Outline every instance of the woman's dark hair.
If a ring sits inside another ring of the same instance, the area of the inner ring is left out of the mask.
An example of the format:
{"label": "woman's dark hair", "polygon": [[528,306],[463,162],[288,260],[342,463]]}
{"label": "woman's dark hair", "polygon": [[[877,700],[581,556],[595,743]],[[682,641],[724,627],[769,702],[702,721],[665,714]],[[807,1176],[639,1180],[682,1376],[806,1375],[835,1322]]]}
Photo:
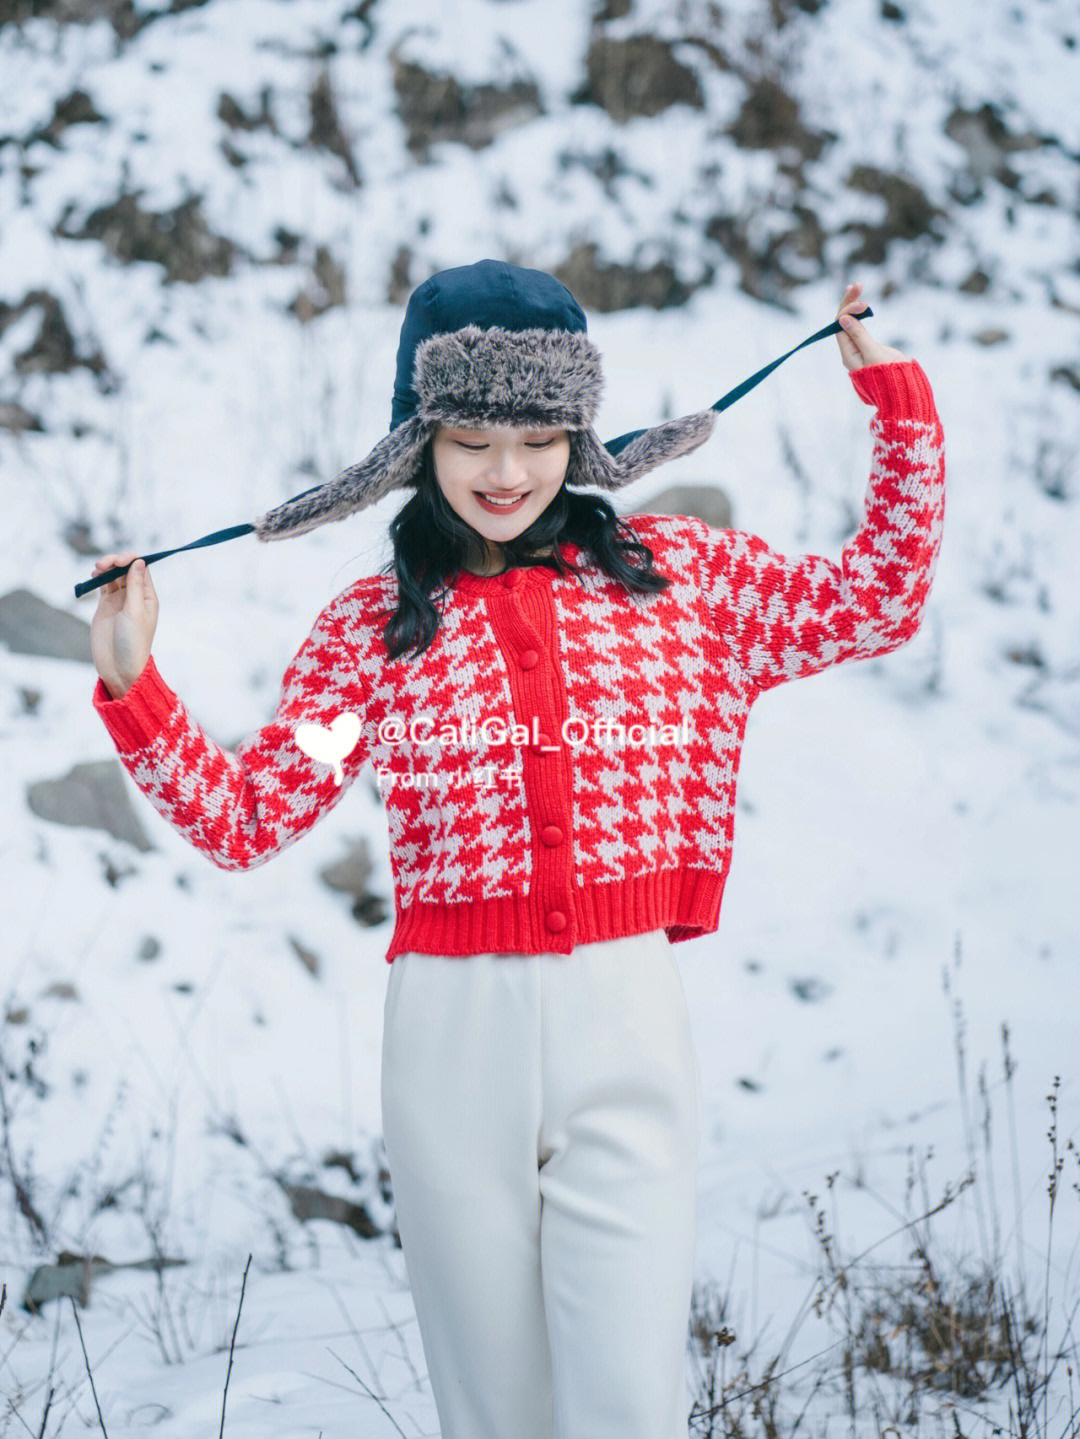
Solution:
{"label": "woman's dark hair", "polygon": [[[445,590],[447,581],[463,568],[482,567],[488,559],[485,538],[456,513],[437,484],[430,438],[422,453],[415,493],[388,525],[395,555],[382,572],[397,575],[399,604],[384,628],[384,640],[392,658],[414,648],[417,657],[429,646],[438,629],[439,615],[430,595]],[[651,593],[666,589],[671,580],[653,568],[653,554],[606,500],[595,494],[581,494],[567,489],[565,482],[545,509],[522,533],[500,545],[508,569],[543,564],[563,575],[577,571],[557,553],[537,556],[536,551],[565,542],[576,543],[607,574],[631,591]],[[567,477],[581,472],[574,431],[569,432],[571,455]],[[636,556],[633,564],[625,556]]]}

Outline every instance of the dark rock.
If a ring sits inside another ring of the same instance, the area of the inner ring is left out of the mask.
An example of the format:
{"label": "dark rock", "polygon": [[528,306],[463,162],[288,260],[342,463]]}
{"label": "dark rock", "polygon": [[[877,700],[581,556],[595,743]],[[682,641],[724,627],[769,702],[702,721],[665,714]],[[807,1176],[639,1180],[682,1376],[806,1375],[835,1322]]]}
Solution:
{"label": "dark rock", "polygon": [[991,283],[990,276],[980,268],[975,268],[969,274],[958,286],[958,290],[963,293],[982,294],[986,292]]}
{"label": "dark rock", "polygon": [[123,194],[112,202],[93,211],[79,228],[72,228],[61,220],[55,231],[62,238],[99,240],[109,255],[122,263],[149,262],[162,265],[167,283],[194,283],[210,275],[221,277],[231,273],[239,249],[228,237],[213,235],[201,212],[201,197],[193,195],[169,211],[156,212],[143,209],[136,194]]}
{"label": "dark rock", "polygon": [[34,414],[15,401],[0,401],[0,428],[14,434],[18,434],[28,431],[44,433],[44,425],[39,415]]}
{"label": "dark rock", "polygon": [[70,1297],[84,1309],[89,1301],[91,1283],[97,1275],[119,1269],[159,1271],[186,1264],[187,1260],[160,1256],[133,1262],[114,1264],[99,1255],[83,1255],[61,1250],[54,1264],[39,1265],[30,1276],[22,1299],[22,1308],[31,1313],[40,1313],[42,1305],[51,1300]]}
{"label": "dark rock", "polygon": [[646,171],[632,168],[621,153],[606,145],[602,150],[592,153],[574,150],[562,150],[557,157],[557,164],[562,173],[575,167],[583,169],[597,179],[609,199],[618,199],[617,182],[627,176],[631,176],[644,188],[655,188],[655,178]]}
{"label": "dark rock", "polygon": [[886,203],[885,219],[879,224],[874,225],[859,221],[847,222],[839,233],[853,232],[861,236],[861,243],[849,255],[844,264],[881,264],[885,261],[889,245],[896,241],[910,241],[926,236],[938,245],[946,238],[940,224],[946,219],[945,212],[931,202],[923,190],[913,182],[897,174],[869,165],[857,165],[852,168],[846,180],[848,188],[881,197]]}
{"label": "dark rock", "polygon": [[964,148],[967,158],[966,173],[956,188],[956,197],[966,204],[983,194],[983,181],[992,178],[1015,189],[1020,177],[1006,164],[1005,155],[1037,149],[1047,141],[1030,131],[1016,135],[1010,132],[997,105],[987,102],[976,111],[956,107],[945,120],[944,133]]}
{"label": "dark rock", "polygon": [[72,518],[65,522],[61,535],[64,541],[73,552],[81,556],[100,556],[107,547],[96,543],[89,524],[84,520]]}
{"label": "dark rock", "polygon": [[69,1263],[39,1265],[33,1271],[24,1290],[21,1307],[28,1313],[39,1314],[43,1305],[51,1300],[70,1298],[83,1308],[88,1304],[92,1277],[96,1268],[107,1267],[107,1262],[99,1256],[89,1256]]}
{"label": "dark rock", "polygon": [[312,976],[318,977],[320,968],[318,955],[307,947],[293,935],[287,935],[288,943],[301,962]]}
{"label": "dark rock", "polygon": [[1063,381],[1076,391],[1080,392],[1080,367],[1058,366],[1051,370],[1049,378],[1053,381]]}
{"label": "dark rock", "polygon": [[303,289],[286,308],[302,323],[308,323],[328,310],[345,305],[347,296],[345,270],[334,258],[327,246],[321,244],[317,246],[313,271],[315,286]]}
{"label": "dark rock", "polygon": [[77,90],[55,103],[53,116],[47,125],[30,132],[23,143],[29,144],[36,140],[42,140],[60,149],[60,138],[65,130],[73,125],[105,122],[107,117],[97,110],[89,94],[81,90]]}
{"label": "dark rock", "polygon": [[699,109],[704,108],[704,99],[696,73],[676,58],[669,43],[651,35],[641,34],[621,40],[598,34],[591,39],[586,59],[587,78],[584,84],[571,98],[573,103],[596,104],[621,123],[634,117],[656,115],[676,104],[686,104]]}
{"label": "dark rock", "polygon": [[81,353],[64,315],[63,307],[57,297],[45,290],[32,290],[16,305],[0,301],[0,333],[30,310],[40,309],[40,329],[31,344],[13,356],[13,368],[17,374],[67,373],[79,368],[89,369],[98,378],[107,375],[108,367],[100,348],[86,354]]}
{"label": "dark rock", "polygon": [[331,889],[352,896],[353,901],[350,911],[353,918],[366,927],[373,927],[386,921],[389,912],[386,900],[369,889],[372,867],[367,839],[360,837],[343,858],[323,868],[319,876]]}
{"label": "dark rock", "polygon": [[310,146],[327,150],[341,158],[354,187],[359,188],[362,183],[361,176],[339,118],[331,84],[329,74],[324,70],[315,83],[309,95],[310,116],[311,120],[307,142]]}
{"label": "dark rock", "polygon": [[696,289],[711,283],[715,273],[709,266],[695,284],[680,280],[670,262],[660,260],[646,268],[600,261],[597,244],[579,244],[564,262],[551,271],[575,296],[584,307],[601,313],[645,306],[660,309],[682,305]]}
{"label": "dark rock", "polygon": [[260,91],[259,110],[254,114],[247,114],[234,97],[227,92],[222,92],[219,98],[217,113],[219,119],[232,130],[248,132],[264,129],[274,134],[278,134],[278,128],[270,108],[271,86],[263,85]]}
{"label": "dark rock", "polygon": [[79,996],[75,985],[68,981],[57,980],[48,985],[41,993],[41,997],[48,997],[78,1002]]}
{"label": "dark rock", "polygon": [[785,295],[798,284],[823,277],[827,273],[826,252],[828,237],[815,212],[795,202],[791,207],[792,226],[763,240],[754,224],[754,216],[749,214],[716,214],[707,221],[704,232],[706,239],[715,242],[738,266],[740,275],[739,286],[744,293],[765,301],[783,305]]}
{"label": "dark rock", "polygon": [[355,898],[360,898],[367,894],[372,870],[369,848],[366,838],[361,836],[352,846],[344,857],[326,866],[319,871],[319,877],[332,890],[348,894]]}
{"label": "dark rock", "polygon": [[314,1186],[293,1184],[279,1180],[282,1189],[288,1199],[294,1217],[301,1222],[323,1219],[346,1225],[363,1238],[374,1238],[384,1232],[375,1223],[365,1205],[337,1195],[329,1194]]}
{"label": "dark rock", "polygon": [[354,902],[350,912],[353,918],[366,927],[375,927],[386,922],[390,915],[390,907],[385,897],[381,895],[368,894]]}
{"label": "dark rock", "polygon": [[832,992],[832,986],[813,976],[789,981],[789,986],[795,997],[804,1002],[820,1002],[829,996]]}
{"label": "dark rock", "polygon": [[71,24],[89,25],[104,17],[111,24],[119,39],[127,39],[136,34],[142,22],[135,9],[134,0],[5,0],[0,5],[0,25],[11,23],[21,25],[31,19],[46,18],[58,25]]}
{"label": "dark rock", "polygon": [[18,588],[0,596],[0,641],[13,653],[71,660],[87,663],[93,663],[89,623],[53,606],[28,589]]}
{"label": "dark rock", "polygon": [[801,14],[812,16],[824,8],[828,0],[770,0],[770,12],[773,23],[777,30],[781,29],[791,20]]}
{"label": "dark rock", "polygon": [[838,137],[831,131],[816,132],[807,128],[801,120],[798,101],[773,79],[761,77],[753,81],[736,117],[728,131],[732,139],[742,148],[753,149],[793,150],[804,160],[816,160],[827,145]]}
{"label": "dark rock", "polygon": [[123,784],[122,767],[117,759],[107,759],[73,765],[66,775],[54,780],[38,780],[27,785],[27,802],[32,814],[55,823],[99,829],[117,839],[125,841],[144,853],[155,849],[136,817]]}
{"label": "dark rock", "polygon": [[641,505],[638,513],[656,513],[674,515],[696,516],[713,528],[724,529],[732,527],[732,506],[728,497],[718,486],[678,484],[669,486]]}
{"label": "dark rock", "polygon": [[391,272],[387,289],[387,302],[394,305],[403,305],[407,303],[414,287],[411,280],[411,267],[413,259],[413,252],[407,245],[400,245],[396,251],[391,267]]}
{"label": "dark rock", "polygon": [[475,150],[490,144],[502,133],[543,113],[537,86],[534,81],[518,78],[506,85],[486,84],[473,87],[461,85],[452,75],[433,74],[417,64],[398,60],[395,64],[393,80],[399,103],[399,113],[407,131],[407,147],[419,159],[426,159],[431,146],[448,141],[462,143]]}

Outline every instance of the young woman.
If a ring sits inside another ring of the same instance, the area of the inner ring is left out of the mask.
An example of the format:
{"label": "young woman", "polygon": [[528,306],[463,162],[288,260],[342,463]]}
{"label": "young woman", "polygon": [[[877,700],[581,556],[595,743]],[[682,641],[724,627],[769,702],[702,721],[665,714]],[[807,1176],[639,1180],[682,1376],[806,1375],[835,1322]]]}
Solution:
{"label": "young woman", "polygon": [[[716,415],[693,415],[601,446],[593,430],[601,370],[574,297],[548,275],[488,261],[435,275],[411,297],[401,334],[391,431],[362,463],[261,517],[258,538],[281,539],[356,512],[394,487],[415,491],[389,525],[395,558],[384,573],[358,580],[324,609],[286,674],[275,718],[228,753],[207,736],[157,671],[150,651],[159,605],[144,563],[103,587],[92,625],[96,706],[136,784],[186,839],[224,869],[268,861],[326,815],[371,760],[386,801],[396,902],[384,1020],[382,1115],[402,1245],[444,1439],[668,1439],[687,1435],[685,1357],[695,1243],[700,1075],[673,943],[715,931],[734,838],[735,780],[748,710],[760,691],[835,663],[890,652],[917,632],[939,553],[944,506],[944,444],[930,386],[918,363],[876,342],[850,312],[862,308],[859,285],[848,286],[840,307],[839,354],[861,401],[878,407],[864,521],[836,564],[820,556],[782,557],[753,534],[666,514],[619,517],[602,495],[706,440]],[[100,558],[95,573],[132,561],[131,553]]]}

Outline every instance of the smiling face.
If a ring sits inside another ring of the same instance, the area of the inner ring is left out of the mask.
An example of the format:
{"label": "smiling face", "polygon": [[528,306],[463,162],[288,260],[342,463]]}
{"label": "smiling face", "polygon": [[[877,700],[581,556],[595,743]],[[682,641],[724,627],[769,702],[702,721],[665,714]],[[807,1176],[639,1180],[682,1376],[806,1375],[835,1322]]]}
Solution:
{"label": "smiling face", "polygon": [[532,429],[500,426],[477,429],[439,426],[433,439],[432,452],[437,483],[454,511],[486,539],[494,567],[499,565],[499,543],[515,538],[544,511],[562,485],[570,459],[569,433],[562,428]]}

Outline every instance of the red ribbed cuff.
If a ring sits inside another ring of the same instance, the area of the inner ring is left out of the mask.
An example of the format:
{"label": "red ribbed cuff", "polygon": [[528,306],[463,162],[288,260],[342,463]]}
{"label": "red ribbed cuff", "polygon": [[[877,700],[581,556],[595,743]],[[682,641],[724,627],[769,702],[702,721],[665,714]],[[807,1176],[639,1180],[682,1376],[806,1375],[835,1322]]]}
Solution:
{"label": "red ribbed cuff", "polygon": [[862,402],[876,406],[880,417],[887,418],[921,420],[933,420],[937,413],[933,395],[927,376],[916,360],[883,363],[848,371],[851,381]]}
{"label": "red ribbed cuff", "polygon": [[103,721],[120,753],[135,752],[149,744],[158,736],[178,702],[177,696],[162,678],[151,654],[136,681],[120,699],[113,698],[105,683],[99,676],[93,692],[93,704]]}

